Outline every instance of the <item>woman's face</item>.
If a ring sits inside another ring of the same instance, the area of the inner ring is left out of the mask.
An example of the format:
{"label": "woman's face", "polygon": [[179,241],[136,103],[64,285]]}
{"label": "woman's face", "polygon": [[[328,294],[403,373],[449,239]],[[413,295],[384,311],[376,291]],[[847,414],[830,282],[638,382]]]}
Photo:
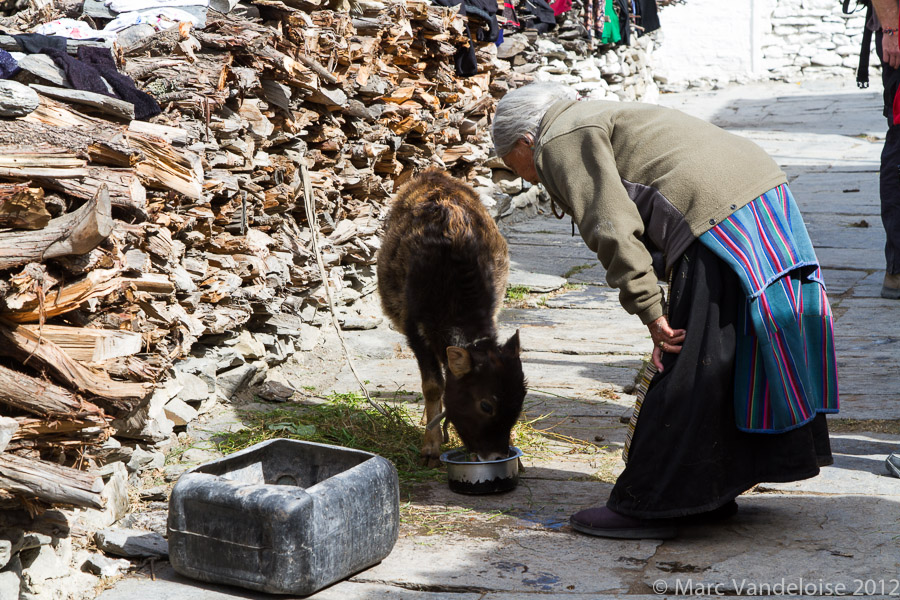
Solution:
{"label": "woman's face", "polygon": [[531,142],[523,138],[518,140],[512,150],[507,155],[502,158],[503,162],[515,173],[522,178],[532,184],[538,184],[539,181],[533,160],[533,147]]}

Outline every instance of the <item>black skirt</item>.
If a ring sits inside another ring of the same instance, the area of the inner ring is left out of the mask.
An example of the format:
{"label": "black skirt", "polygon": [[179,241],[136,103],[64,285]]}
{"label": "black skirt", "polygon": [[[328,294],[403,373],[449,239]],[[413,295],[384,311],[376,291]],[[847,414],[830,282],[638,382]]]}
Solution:
{"label": "black skirt", "polygon": [[798,481],[818,475],[820,466],[833,463],[825,418],[821,413],[809,424],[781,434],[745,433],[736,428],[733,397],[735,345],[738,314],[745,300],[736,274],[699,242],[693,243],[674,266],[669,298],[669,324],[674,328],[688,331],[680,354],[663,354],[663,371],[655,376],[648,387],[631,441],[627,466],[616,482],[606,506],[615,512],[644,519],[677,517],[705,512],[721,507],[758,483]]}

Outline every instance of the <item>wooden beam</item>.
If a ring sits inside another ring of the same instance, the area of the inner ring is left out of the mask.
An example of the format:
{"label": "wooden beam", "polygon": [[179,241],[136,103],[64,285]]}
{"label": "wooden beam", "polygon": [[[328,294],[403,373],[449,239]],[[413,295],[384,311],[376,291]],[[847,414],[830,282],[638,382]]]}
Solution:
{"label": "wooden beam", "polygon": [[11,232],[0,234],[0,269],[6,269],[26,264],[30,262],[41,262],[47,259],[74,254],[84,254],[95,247],[112,233],[114,224],[111,213],[108,189],[103,185],[96,196],[76,211],[50,221],[42,230],[22,232]]}

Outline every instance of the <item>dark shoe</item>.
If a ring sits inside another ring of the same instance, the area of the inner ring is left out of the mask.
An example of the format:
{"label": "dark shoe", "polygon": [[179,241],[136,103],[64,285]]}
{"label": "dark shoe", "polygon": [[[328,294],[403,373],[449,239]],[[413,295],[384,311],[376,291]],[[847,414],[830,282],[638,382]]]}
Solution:
{"label": "dark shoe", "polygon": [[644,520],[621,515],[605,507],[584,509],[570,517],[570,525],[576,530],[586,534],[602,537],[626,539],[669,539],[675,537],[677,533],[676,527],[668,520]]}
{"label": "dark shoe", "polygon": [[678,518],[677,523],[685,525],[696,525],[711,524],[723,521],[732,517],[738,512],[738,506],[735,499],[724,505],[711,511],[690,515]]}
{"label": "dark shoe", "polygon": [[890,454],[886,460],[885,465],[889,473],[895,477],[900,478],[900,453],[896,452]]}
{"label": "dark shoe", "polygon": [[900,299],[900,274],[895,274],[885,273],[882,290],[881,291],[881,297],[888,299]]}

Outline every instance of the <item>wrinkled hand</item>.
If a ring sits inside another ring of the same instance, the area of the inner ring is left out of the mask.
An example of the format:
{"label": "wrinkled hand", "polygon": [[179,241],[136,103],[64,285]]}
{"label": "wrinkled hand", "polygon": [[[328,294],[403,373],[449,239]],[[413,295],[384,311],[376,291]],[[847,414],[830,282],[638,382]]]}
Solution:
{"label": "wrinkled hand", "polygon": [[683,342],[686,335],[686,330],[682,329],[675,330],[671,328],[666,317],[663,316],[648,324],[648,326],[654,345],[652,356],[652,361],[660,373],[664,370],[661,361],[663,352],[679,354],[681,351]]}
{"label": "wrinkled hand", "polygon": [[[895,34],[893,35],[884,35],[882,38],[882,52],[884,62],[895,68],[900,68],[900,48],[898,48],[898,38],[900,34]],[[895,22],[893,26],[897,26]]]}

